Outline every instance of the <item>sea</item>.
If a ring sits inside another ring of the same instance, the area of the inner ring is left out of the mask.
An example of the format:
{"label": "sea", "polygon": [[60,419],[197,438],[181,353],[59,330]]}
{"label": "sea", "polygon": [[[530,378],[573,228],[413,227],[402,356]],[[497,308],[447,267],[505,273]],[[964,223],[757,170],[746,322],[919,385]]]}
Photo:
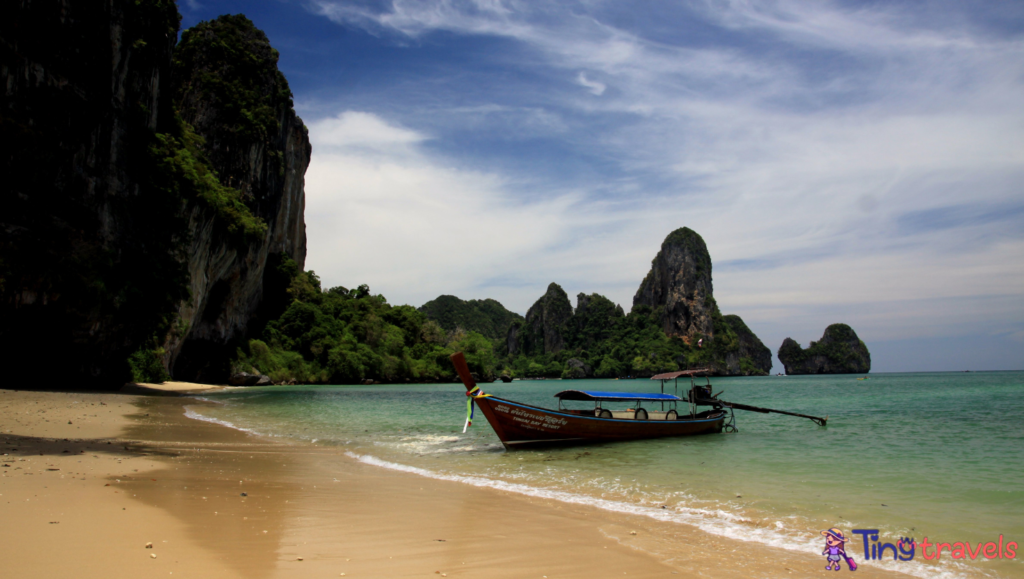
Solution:
{"label": "sea", "polygon": [[[722,400],[829,417],[825,428],[801,417],[735,411],[737,432],[551,449],[506,451],[481,412],[464,434],[467,398],[462,384],[418,384],[355,386],[285,386],[250,388],[205,395],[187,406],[187,415],[264,436],[283,437],[299,443],[336,446],[352,459],[382,468],[620,512],[698,528],[710,534],[818,555],[824,549],[823,530],[837,527],[850,539],[846,548],[859,565],[875,565],[925,578],[1024,577],[1024,552],[1010,559],[1004,547],[1011,542],[1024,543],[1024,372],[964,372],[711,378]],[[537,406],[557,408],[554,394],[564,389],[660,392],[660,382],[639,380],[535,380],[481,385],[487,393]],[[913,559],[894,561],[891,548],[884,559],[866,560],[863,544],[895,544],[903,537],[917,542]],[[952,558],[949,550],[928,561],[920,543],[927,537],[929,543],[968,543],[976,557]],[[977,551],[978,543],[999,542],[1001,536],[1005,557],[989,559]],[[853,530],[877,530],[877,540]]]}

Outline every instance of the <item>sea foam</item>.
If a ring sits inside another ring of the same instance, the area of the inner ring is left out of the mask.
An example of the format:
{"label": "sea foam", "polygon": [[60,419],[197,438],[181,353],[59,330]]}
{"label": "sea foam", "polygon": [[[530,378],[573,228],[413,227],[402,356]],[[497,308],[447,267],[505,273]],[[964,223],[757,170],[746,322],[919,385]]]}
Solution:
{"label": "sea foam", "polygon": [[252,429],[241,427],[231,422],[203,415],[197,412],[190,407],[186,406],[185,409],[185,417],[193,419],[216,424],[244,432],[256,435],[262,434]]}
{"label": "sea foam", "polygon": [[[727,510],[678,506],[670,509],[627,503],[551,489],[539,488],[523,484],[475,476],[441,473],[418,467],[392,462],[373,456],[346,451],[345,455],[365,464],[439,480],[450,481],[568,503],[589,506],[616,513],[644,516],[659,521],[689,525],[711,534],[735,540],[756,542],[769,546],[802,553],[817,553],[823,544],[820,537],[785,533],[786,526],[778,520],[768,528],[751,526],[752,521]],[[869,565],[904,573],[924,579],[963,579],[968,576],[949,565],[938,567],[911,561],[897,564],[887,561],[863,561],[853,553],[859,565]]]}

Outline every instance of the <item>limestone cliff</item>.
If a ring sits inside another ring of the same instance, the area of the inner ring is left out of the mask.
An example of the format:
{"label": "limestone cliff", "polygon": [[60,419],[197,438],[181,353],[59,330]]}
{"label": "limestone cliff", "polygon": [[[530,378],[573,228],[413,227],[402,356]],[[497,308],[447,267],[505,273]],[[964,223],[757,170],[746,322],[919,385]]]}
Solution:
{"label": "limestone cliff", "polygon": [[[699,364],[711,367],[715,373],[726,375],[750,375],[767,374],[772,368],[771,353],[738,316],[722,316],[713,295],[712,262],[706,244],[699,234],[688,228],[684,227],[669,233],[652,263],[652,267],[634,296],[633,305],[649,307],[658,316],[663,332],[669,336],[677,336],[691,346],[700,345],[707,355]],[[675,361],[683,367],[693,362],[689,356],[681,356]]]}
{"label": "limestone cliff", "polygon": [[738,315],[725,315],[724,319],[738,338],[738,349],[735,353],[728,356],[728,366],[731,374],[753,375],[770,373],[772,366],[772,359],[771,350],[755,335]]}
{"label": "limestone cliff", "polygon": [[641,284],[633,299],[633,306],[646,305],[653,309],[660,308],[662,328],[666,335],[682,337],[686,341],[696,343],[699,339],[712,340],[714,336],[712,311],[717,310],[713,296],[711,259],[705,243],[701,236],[689,228],[684,227],[674,231],[667,236],[652,263],[651,269]]}
{"label": "limestone cliff", "polygon": [[150,180],[154,168],[148,150],[155,133],[167,130],[173,123],[170,95],[170,60],[180,20],[173,1],[91,2],[11,0],[0,4],[0,173],[5,181],[0,198],[0,355],[11,386],[29,387],[58,379],[64,386],[103,387],[123,384],[127,376],[126,358],[162,324],[176,302],[185,297],[180,199],[156,190]]}
{"label": "limestone cliff", "polygon": [[809,348],[804,349],[794,340],[787,337],[783,342],[778,352],[778,357],[785,367],[786,375],[809,374],[867,373],[871,370],[870,354],[866,346],[849,325],[839,323],[828,326],[820,340],[811,343]]}
{"label": "limestone cliff", "polygon": [[533,355],[558,352],[565,348],[565,339],[566,323],[573,317],[573,309],[565,292],[557,283],[551,283],[548,287],[546,293],[529,309],[523,322],[514,322],[509,329],[506,342],[510,357],[522,354],[529,356]]}
{"label": "limestone cliff", "polygon": [[164,361],[179,377],[196,379],[223,372],[209,364],[273,311],[265,313],[268,276],[287,256],[301,267],[305,254],[303,175],[311,152],[305,129],[292,110],[288,88],[276,67],[276,54],[259,31],[242,17],[228,17],[231,31],[210,23],[186,34],[175,57],[179,17],[174,2],[163,0],[81,2],[17,0],[0,4],[0,78],[5,96],[0,106],[0,167],[6,182],[0,197],[0,356],[14,383],[30,386],[44,378],[87,387],[119,387],[130,375],[126,361],[133,352],[153,351],[166,334]]}
{"label": "limestone cliff", "polygon": [[514,322],[509,329],[505,344],[510,360],[523,356],[544,359],[518,362],[520,373],[544,371],[550,377],[555,362],[565,362],[560,374],[565,378],[631,376],[649,376],[659,372],[706,366],[718,375],[765,375],[772,369],[771,352],[737,315],[722,316],[712,294],[710,254],[698,233],[683,227],[668,235],[635,296],[633,309],[627,317],[621,308],[602,295],[579,293],[574,312],[563,290],[556,284],[551,284],[546,294],[533,305],[523,322]]}
{"label": "limestone cliff", "polygon": [[577,306],[566,328],[565,342],[569,347],[588,349],[612,336],[617,323],[625,317],[623,309],[604,296],[596,293],[590,294],[579,293],[577,297]]}
{"label": "limestone cliff", "polygon": [[250,326],[282,312],[261,312],[269,263],[279,263],[285,254],[303,270],[306,248],[304,217],[304,175],[312,152],[306,128],[294,112],[288,83],[277,67],[278,55],[262,32],[241,14],[204,22],[184,32],[174,56],[175,103],[183,118],[204,140],[203,149],[224,184],[239,191],[246,206],[268,226],[266,235],[244,244],[232,239],[216,213],[197,202],[187,208],[191,238],[188,263],[191,299],[180,304],[179,315],[187,331],[170,335],[167,341],[167,365],[178,380],[224,381],[228,374],[227,361],[237,343],[250,331]]}

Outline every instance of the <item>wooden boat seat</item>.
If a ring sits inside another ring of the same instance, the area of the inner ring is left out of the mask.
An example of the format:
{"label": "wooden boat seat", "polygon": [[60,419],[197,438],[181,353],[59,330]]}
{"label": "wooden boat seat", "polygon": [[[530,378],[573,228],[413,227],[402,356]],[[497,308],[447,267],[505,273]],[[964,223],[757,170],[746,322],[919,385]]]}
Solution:
{"label": "wooden boat seat", "polygon": [[[635,419],[635,411],[632,409],[621,411],[611,411],[612,418],[617,419],[625,419],[630,420]],[[661,411],[647,410],[648,416],[648,420],[652,421],[663,420],[667,420],[670,411]]]}
{"label": "wooden boat seat", "polygon": [[[678,414],[671,410],[667,411],[646,410],[648,414],[647,420],[674,420],[678,419]],[[615,410],[617,411],[608,410],[611,414],[610,418],[631,420],[635,418],[635,409],[627,409],[625,410]],[[565,409],[562,411],[573,415],[586,416],[596,416],[600,417],[600,409],[593,410],[587,409]]]}
{"label": "wooden boat seat", "polygon": [[[660,411],[648,410],[649,420],[667,420],[670,411]],[[677,414],[672,416],[674,419]]]}

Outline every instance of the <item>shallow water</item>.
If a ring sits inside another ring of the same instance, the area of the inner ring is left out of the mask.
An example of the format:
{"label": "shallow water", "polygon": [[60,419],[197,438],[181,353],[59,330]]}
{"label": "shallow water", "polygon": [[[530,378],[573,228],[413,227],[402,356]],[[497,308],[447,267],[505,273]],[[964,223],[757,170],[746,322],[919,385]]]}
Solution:
{"label": "shallow water", "polygon": [[[552,450],[505,451],[481,413],[464,435],[465,397],[461,385],[320,386],[252,388],[205,396],[212,403],[190,408],[192,417],[221,421],[257,433],[341,446],[357,459],[389,468],[634,513],[696,526],[712,533],[817,554],[825,547],[819,531],[836,526],[852,537],[847,550],[859,563],[876,564],[921,576],[975,576],[1024,577],[1022,559],[952,561],[947,550],[940,561],[924,561],[919,547],[913,561],[865,561],[862,537],[850,535],[852,529],[878,529],[882,543],[905,537],[946,542],[1024,541],[1024,372],[873,374],[866,381],[854,376],[719,378],[712,381],[724,400],[830,417],[826,428],[803,418],[736,411],[738,433],[608,444]],[[483,385],[487,393],[538,406],[555,407],[554,393],[564,389],[657,391],[658,383],[646,380],[524,381]]]}

